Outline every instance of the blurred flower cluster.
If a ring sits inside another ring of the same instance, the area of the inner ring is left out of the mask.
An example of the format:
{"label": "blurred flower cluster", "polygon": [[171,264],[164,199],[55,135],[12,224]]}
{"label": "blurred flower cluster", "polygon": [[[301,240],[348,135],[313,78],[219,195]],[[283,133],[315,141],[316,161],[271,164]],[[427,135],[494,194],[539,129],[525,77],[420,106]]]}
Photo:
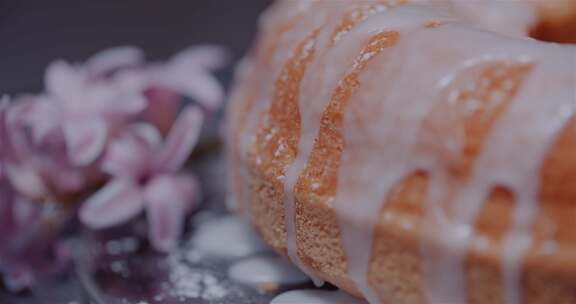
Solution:
{"label": "blurred flower cluster", "polygon": [[215,46],[201,46],[185,50],[166,62],[145,64],[142,51],[133,47],[120,47],[100,52],[79,65],[59,60],[49,64],[45,74],[45,91],[39,94],[17,96],[11,100],[5,96],[0,103],[0,270],[6,286],[16,291],[33,284],[35,272],[55,268],[54,260],[67,256],[56,241],[55,228],[59,219],[54,214],[59,207],[77,211],[78,217],[83,224],[94,229],[102,229],[126,222],[145,211],[149,227],[149,240],[155,249],[166,253],[175,246],[182,231],[185,214],[191,210],[198,195],[198,184],[193,174],[180,170],[197,143],[203,123],[209,114],[218,109],[223,98],[223,90],[211,72],[225,65],[225,51]]}

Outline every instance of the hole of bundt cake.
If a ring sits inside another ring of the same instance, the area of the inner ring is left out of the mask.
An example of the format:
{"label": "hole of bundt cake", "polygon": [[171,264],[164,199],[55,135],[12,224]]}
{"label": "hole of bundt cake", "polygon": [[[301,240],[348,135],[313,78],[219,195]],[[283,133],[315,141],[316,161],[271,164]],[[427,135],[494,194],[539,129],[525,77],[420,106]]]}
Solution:
{"label": "hole of bundt cake", "polygon": [[576,18],[570,18],[572,19],[565,20],[561,22],[556,22],[542,21],[537,24],[531,30],[529,36],[538,40],[547,42],[560,43],[571,44],[576,43]]}

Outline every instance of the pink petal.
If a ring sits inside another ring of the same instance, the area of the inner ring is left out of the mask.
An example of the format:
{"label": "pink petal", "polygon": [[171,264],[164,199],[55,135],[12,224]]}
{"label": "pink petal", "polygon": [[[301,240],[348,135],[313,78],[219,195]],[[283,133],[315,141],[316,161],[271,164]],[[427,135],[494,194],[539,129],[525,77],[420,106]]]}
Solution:
{"label": "pink petal", "polygon": [[51,63],[46,70],[45,79],[45,85],[48,93],[54,95],[57,101],[61,102],[64,107],[76,107],[83,103],[82,97],[86,78],[86,75],[78,69],[61,60],[58,60]]}
{"label": "pink petal", "polygon": [[129,126],[129,130],[135,134],[137,138],[142,140],[149,148],[155,147],[161,143],[162,139],[161,135],[158,129],[154,125],[146,123],[137,123]]}
{"label": "pink petal", "polygon": [[60,163],[53,159],[43,159],[38,161],[36,166],[42,173],[42,175],[49,184],[51,189],[57,193],[61,194],[77,192],[81,190],[85,186],[87,178],[84,172],[75,168],[71,168],[69,165]]}
{"label": "pink petal", "polygon": [[135,183],[129,179],[115,179],[109,183],[91,197],[82,205],[79,213],[80,219],[87,226],[94,229],[99,229],[111,227],[122,223],[132,218],[142,211],[143,207],[143,199],[141,191]]}
{"label": "pink petal", "polygon": [[219,69],[226,65],[228,56],[227,51],[221,47],[213,45],[201,45],[184,50],[174,56],[170,63],[179,66],[184,66],[190,69]]}
{"label": "pink petal", "polygon": [[103,171],[116,176],[122,176],[137,177],[141,174],[149,169],[154,147],[158,145],[161,139],[159,133],[156,128],[148,124],[141,123],[130,126],[123,132],[112,140],[108,146],[102,164]]}
{"label": "pink petal", "polygon": [[194,184],[189,184],[186,188],[184,180],[177,176],[164,175],[157,177],[150,182],[145,191],[145,195],[147,215],[150,227],[149,232],[149,236],[152,244],[158,251],[167,252],[175,248],[183,230],[184,217],[193,195],[195,186]]}
{"label": "pink petal", "polygon": [[216,78],[209,74],[204,72],[200,72],[192,74],[188,73],[180,73],[176,72],[165,79],[172,81],[173,87],[182,94],[196,101],[211,110],[217,109],[221,104],[224,97],[224,92],[222,87]]}
{"label": "pink petal", "polygon": [[148,85],[148,76],[144,69],[129,69],[125,70],[121,70],[117,72],[112,76],[111,81],[121,90],[128,92],[142,92],[146,90]]}
{"label": "pink petal", "polygon": [[48,188],[39,172],[28,164],[5,163],[5,168],[8,179],[13,187],[22,194],[32,199],[42,199],[48,192]]}
{"label": "pink petal", "polygon": [[215,109],[221,104],[224,95],[222,87],[216,78],[210,73],[210,68],[220,67],[225,62],[221,49],[210,47],[194,49],[184,52],[174,57],[168,64],[152,66],[148,68],[147,72],[152,86],[167,89],[186,96],[196,101],[209,109]]}
{"label": "pink petal", "polygon": [[40,213],[40,209],[38,204],[30,201],[21,197],[16,197],[14,200],[13,211],[12,215],[16,225],[23,226],[29,224],[35,220]]}
{"label": "pink petal", "polygon": [[105,74],[121,68],[136,66],[142,63],[144,58],[144,54],[139,48],[131,46],[125,46],[121,47],[116,47],[99,52],[86,61],[86,66],[90,74],[96,77],[105,75]]}
{"label": "pink petal", "polygon": [[30,158],[32,154],[32,149],[28,134],[29,127],[29,117],[30,117],[34,107],[34,103],[32,99],[24,98],[10,104],[5,111],[5,122],[4,126],[6,134],[4,139],[6,142],[6,147],[5,156],[13,161],[20,159]]}
{"label": "pink petal", "polygon": [[48,137],[58,130],[61,125],[62,114],[54,102],[47,98],[38,98],[35,103],[35,107],[28,120],[32,128],[32,138],[34,143],[38,144],[47,140]]}
{"label": "pink petal", "polygon": [[80,108],[78,112],[85,112],[90,111],[96,114],[104,114],[122,116],[137,114],[146,108],[146,100],[143,95],[138,91],[128,91],[121,87],[117,84],[112,82],[100,82],[98,83],[92,83],[86,93],[84,99],[86,102],[85,108]]}
{"label": "pink petal", "polygon": [[95,118],[87,119],[77,118],[75,119],[70,119],[64,123],[64,134],[66,142],[67,152],[72,164],[79,166],[84,166],[93,162],[101,155],[107,140],[108,129],[106,124],[103,120]]}
{"label": "pink petal", "polygon": [[200,108],[193,106],[187,106],[182,112],[172,127],[168,135],[165,143],[157,155],[156,162],[156,168],[163,172],[173,172],[177,170],[185,163],[196,144],[200,134],[203,121],[203,114]]}

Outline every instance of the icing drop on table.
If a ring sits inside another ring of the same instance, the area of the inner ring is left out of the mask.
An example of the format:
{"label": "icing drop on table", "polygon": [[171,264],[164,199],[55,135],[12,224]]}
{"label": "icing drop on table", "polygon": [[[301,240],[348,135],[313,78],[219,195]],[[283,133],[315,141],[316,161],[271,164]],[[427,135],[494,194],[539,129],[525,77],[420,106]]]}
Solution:
{"label": "icing drop on table", "polygon": [[366,304],[366,302],[351,296],[341,291],[336,291],[314,290],[309,289],[307,290],[297,290],[286,292],[275,297],[270,303],[271,304],[345,304]]}
{"label": "icing drop on table", "polygon": [[282,258],[274,256],[264,256],[262,257],[255,257],[249,258],[235,262],[230,268],[228,272],[230,278],[238,282],[257,287],[264,284],[285,285],[300,284],[308,281],[308,277],[286,260]]}
{"label": "icing drop on table", "polygon": [[236,216],[226,216],[221,218],[210,220],[198,226],[192,238],[192,243],[195,248],[206,255],[213,255],[223,257],[234,258],[241,257],[265,250],[266,247],[259,238],[253,231],[252,227],[240,218]]}

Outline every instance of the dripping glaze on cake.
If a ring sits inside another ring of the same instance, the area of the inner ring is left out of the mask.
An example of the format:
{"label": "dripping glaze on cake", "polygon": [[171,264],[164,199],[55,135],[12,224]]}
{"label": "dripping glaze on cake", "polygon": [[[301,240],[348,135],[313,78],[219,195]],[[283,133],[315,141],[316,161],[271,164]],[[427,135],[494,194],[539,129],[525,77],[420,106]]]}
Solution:
{"label": "dripping glaze on cake", "polygon": [[[552,16],[550,2],[522,1],[363,1],[279,1],[261,18],[259,41],[240,71],[228,112],[228,145],[233,195],[240,209],[248,214],[265,241],[313,278],[326,280],[372,303],[572,303],[576,301],[576,237],[569,229],[576,199],[576,46],[537,41],[528,36],[545,16]],[[570,9],[576,5],[556,0]]]}

